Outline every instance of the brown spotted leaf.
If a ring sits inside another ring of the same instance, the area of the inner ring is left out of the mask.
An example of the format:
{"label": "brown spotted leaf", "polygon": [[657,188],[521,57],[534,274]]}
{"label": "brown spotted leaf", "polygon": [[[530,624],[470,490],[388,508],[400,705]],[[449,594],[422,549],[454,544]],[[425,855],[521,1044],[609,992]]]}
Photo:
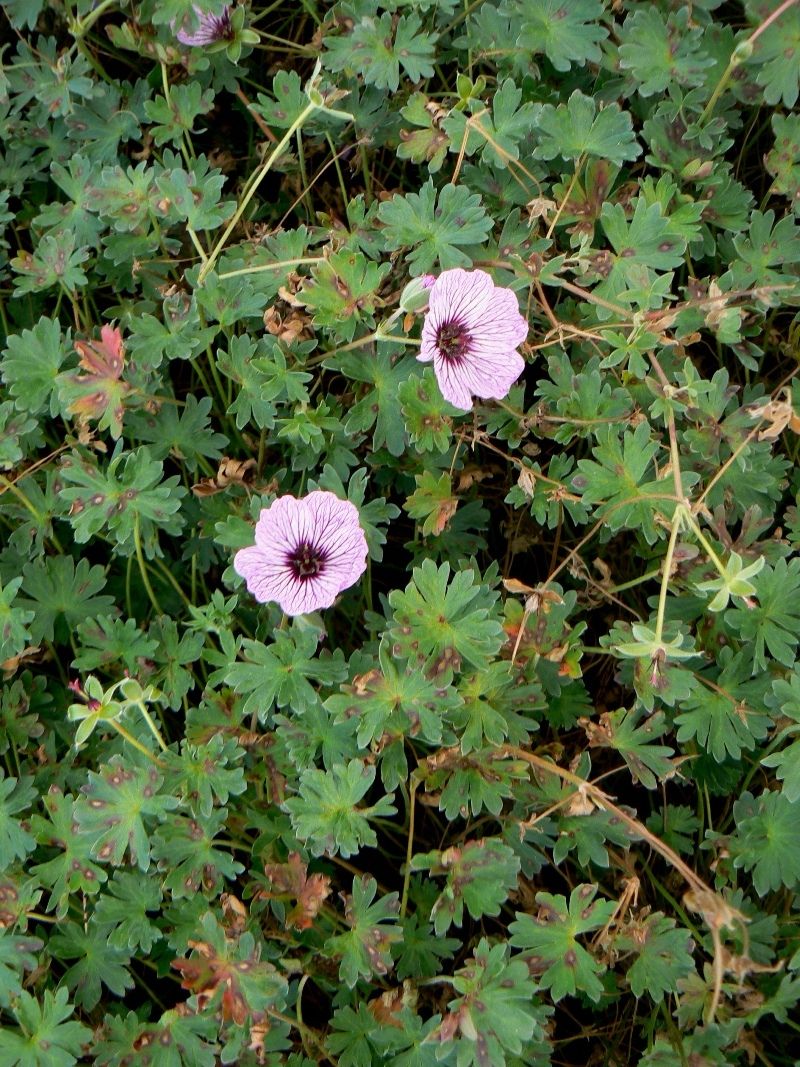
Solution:
{"label": "brown spotted leaf", "polygon": [[319,873],[308,876],[307,867],[297,852],[291,852],[285,864],[265,864],[265,874],[271,885],[272,889],[260,891],[259,896],[264,899],[294,899],[296,904],[286,916],[285,923],[290,928],[301,930],[309,929],[313,925],[313,921],[331,891],[331,879],[327,876]]}
{"label": "brown spotted leaf", "polygon": [[253,936],[248,932],[230,940],[209,911],[203,917],[200,924],[203,940],[191,940],[187,943],[194,953],[193,957],[175,959],[170,965],[182,975],[181,987],[196,995],[201,1007],[219,996],[222,1018],[241,1027],[249,1017],[255,1021],[263,1021],[266,1007],[282,1005],[287,984],[271,964],[260,960]]}

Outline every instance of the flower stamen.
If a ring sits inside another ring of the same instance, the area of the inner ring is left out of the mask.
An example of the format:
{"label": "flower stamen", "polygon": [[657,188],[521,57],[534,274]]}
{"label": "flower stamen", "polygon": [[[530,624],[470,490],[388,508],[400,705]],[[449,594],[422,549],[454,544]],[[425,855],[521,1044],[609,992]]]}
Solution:
{"label": "flower stamen", "polygon": [[436,334],[436,343],[443,358],[449,362],[459,362],[468,351],[472,340],[471,334],[457,319],[440,324]]}
{"label": "flower stamen", "polygon": [[303,581],[323,573],[327,556],[325,552],[306,542],[301,542],[294,551],[287,556],[287,562],[298,580]]}

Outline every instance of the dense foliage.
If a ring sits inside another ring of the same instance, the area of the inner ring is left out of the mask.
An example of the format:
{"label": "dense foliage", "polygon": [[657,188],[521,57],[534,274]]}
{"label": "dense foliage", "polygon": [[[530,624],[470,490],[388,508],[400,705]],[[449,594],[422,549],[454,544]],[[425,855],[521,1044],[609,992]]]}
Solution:
{"label": "dense foliage", "polygon": [[[212,1067],[215,1063],[405,1067],[600,1064],[670,1067],[797,1063],[800,990],[800,421],[791,396],[800,343],[800,3],[792,0],[360,0],[249,3],[227,11],[215,0],[5,0],[0,77],[0,526],[0,1060],[5,1067]],[[251,596],[231,563],[274,498],[321,489],[353,502],[369,545],[368,571],[327,610],[291,617]],[[426,289],[409,281],[458,267],[481,269],[515,292],[529,324],[525,372],[506,398],[459,411],[442,398],[434,369],[417,361]]]}

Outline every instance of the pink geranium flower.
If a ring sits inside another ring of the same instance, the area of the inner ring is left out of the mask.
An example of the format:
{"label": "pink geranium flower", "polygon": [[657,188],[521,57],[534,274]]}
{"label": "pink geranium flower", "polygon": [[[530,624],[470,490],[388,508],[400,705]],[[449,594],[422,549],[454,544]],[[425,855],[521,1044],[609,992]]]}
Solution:
{"label": "pink geranium flower", "polygon": [[457,268],[444,271],[437,277],[430,290],[429,305],[422,331],[421,349],[417,358],[423,362],[433,361],[434,372],[442,394],[451,404],[463,410],[471,409],[473,396],[485,399],[502,399],[525,368],[525,361],[516,349],[527,337],[528,324],[520,313],[516,295],[509,289],[495,286],[490,275],[481,270],[468,271]]}
{"label": "pink geranium flower", "polygon": [[287,615],[299,615],[331,606],[339,593],[354,584],[366,569],[367,543],[359,521],[358,509],[350,502],[341,500],[332,492],[317,490],[300,499],[288,495],[277,499],[261,512],[255,530],[255,544],[236,552],[233,569],[246,580],[248,589],[259,602],[276,601]]}
{"label": "pink geranium flower", "polygon": [[234,32],[231,21],[229,6],[225,6],[219,15],[210,14],[193,4],[194,11],[199,21],[199,27],[193,32],[188,32],[182,29],[178,30],[175,35],[178,41],[185,45],[198,47],[215,43],[221,40],[229,40],[233,38]]}

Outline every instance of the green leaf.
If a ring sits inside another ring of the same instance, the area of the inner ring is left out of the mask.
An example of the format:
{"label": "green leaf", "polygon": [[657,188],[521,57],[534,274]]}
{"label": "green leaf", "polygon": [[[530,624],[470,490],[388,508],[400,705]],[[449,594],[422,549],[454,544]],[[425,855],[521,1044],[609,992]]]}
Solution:
{"label": "green leaf", "polygon": [[216,1053],[218,1047],[214,1042],[219,1026],[210,1016],[187,1013],[182,1008],[165,1012],[158,1022],[142,1022],[132,1010],[125,1017],[106,1014],[101,1033],[105,1038],[96,1042],[92,1050],[97,1067],[119,1067],[127,1061],[132,1065],[141,1062],[143,1051],[148,1059],[147,1067],[214,1067],[219,1062]]}
{"label": "green leaf", "polygon": [[380,1024],[364,1002],[358,1004],[356,1011],[350,1006],[339,1008],[335,1011],[331,1020],[331,1029],[325,1040],[325,1046],[336,1058],[336,1062],[342,1067],[372,1067],[375,1051],[371,1039],[377,1036]]}
{"label": "green leaf", "polygon": [[341,357],[335,357],[325,365],[335,366],[350,379],[367,382],[373,386],[350,408],[345,421],[345,429],[349,436],[366,432],[374,425],[372,445],[375,450],[385,446],[393,456],[400,456],[406,448],[405,427],[397,401],[399,388],[415,371],[415,363],[409,358],[396,359],[387,350],[388,346],[380,345],[375,356],[367,362],[357,353],[348,353]]}
{"label": "green leaf", "polygon": [[421,922],[416,914],[401,920],[402,930],[402,937],[396,948],[397,959],[396,974],[399,981],[407,978],[417,981],[435,976],[440,973],[442,961],[451,959],[462,943],[457,939],[444,937],[434,933],[434,928],[430,924]]}
{"label": "green leaf", "polygon": [[447,562],[438,567],[431,559],[425,559],[421,566],[413,570],[411,582],[404,591],[393,590],[387,599],[393,611],[389,633],[393,655],[406,659],[426,660],[443,657],[457,670],[463,660],[478,669],[483,669],[504,643],[504,634],[495,612],[497,593],[482,585],[476,572],[471,569],[456,572],[450,581],[451,568]]}
{"label": "green leaf", "polygon": [[448,1003],[448,1012],[435,1034],[443,1044],[440,1055],[444,1056],[456,1049],[459,1067],[483,1067],[506,1064],[506,1054],[519,1055],[529,1046],[532,1038],[544,1036],[541,1030],[543,1015],[535,999],[536,987],[525,962],[518,958],[508,961],[508,943],[499,943],[492,946],[482,937],[471,959],[455,973],[451,981],[456,997]]}
{"label": "green leaf", "polygon": [[24,601],[25,607],[34,610],[32,637],[35,643],[43,639],[50,641],[67,641],[67,635],[88,618],[108,614],[115,607],[113,597],[98,594],[106,585],[104,568],[99,565],[91,566],[86,558],[81,558],[76,565],[71,556],[59,555],[28,563],[23,570],[23,591],[31,598]]}
{"label": "green leaf", "polygon": [[773,183],[770,191],[786,197],[789,201],[795,214],[800,215],[800,115],[786,115],[774,114],[771,120],[772,127],[775,137],[775,145],[765,158],[766,169],[773,177]]}
{"label": "green leaf", "polygon": [[144,551],[150,559],[159,553],[158,542],[159,530],[165,534],[177,534],[183,526],[183,518],[178,513],[186,491],[179,483],[179,475],[163,478],[163,464],[154,459],[146,445],[126,453],[119,442],[107,467],[102,468],[74,453],[63,461],[60,470],[61,476],[67,484],[61,493],[61,499],[69,505],[69,517],[77,544],[84,544],[103,529],[112,534],[118,551],[126,555],[133,555],[135,531],[138,527]]}
{"label": "green leaf", "polygon": [[528,741],[527,728],[516,721],[514,705],[516,696],[522,696],[521,692],[514,693],[515,681],[513,669],[507,660],[491,664],[486,668],[464,676],[459,682],[458,691],[461,701],[450,709],[443,707],[442,714],[460,738],[460,751],[464,754],[486,747],[500,746],[513,733],[512,742]]}
{"label": "green leaf", "polygon": [[5,871],[16,859],[23,860],[35,847],[35,840],[15,816],[20,812],[28,810],[36,797],[36,791],[32,786],[33,779],[29,777],[22,778],[6,777],[5,772],[0,767],[0,871]]}
{"label": "green leaf", "polygon": [[615,531],[623,528],[638,529],[651,545],[663,537],[663,530],[656,521],[656,515],[671,515],[674,505],[667,497],[674,495],[673,477],[669,472],[660,479],[649,478],[654,472],[653,462],[659,448],[648,423],[642,420],[633,432],[625,430],[621,439],[615,426],[601,427],[597,434],[598,443],[592,450],[594,460],[578,460],[578,473],[572,478],[572,486],[580,492],[584,504],[599,504],[596,515],[603,518],[608,528]]}
{"label": "green leaf", "polygon": [[800,823],[797,806],[793,804],[782,793],[766,791],[757,800],[747,791],[734,803],[733,810],[737,831],[726,839],[734,867],[752,871],[753,886],[759,896],[782,888],[793,889],[800,881]]}
{"label": "green leaf", "polygon": [[35,615],[34,611],[25,609],[19,605],[15,606],[14,601],[23,579],[19,577],[13,579],[4,586],[0,582],[0,662],[7,660],[23,650],[31,641],[27,626],[34,620]]}
{"label": "green leaf", "polygon": [[372,818],[395,814],[396,809],[390,796],[383,796],[371,807],[357,807],[375,781],[376,771],[374,766],[366,765],[360,760],[354,759],[345,764],[336,764],[326,773],[315,768],[303,771],[300,776],[298,796],[289,798],[283,805],[290,816],[294,830],[300,840],[307,843],[312,855],[339,854],[345,859],[366,847],[377,847],[377,836],[368,821]]}
{"label": "green leaf", "polygon": [[147,913],[158,911],[162,901],[162,888],[157,880],[140,877],[138,873],[128,873],[117,869],[107,885],[107,891],[100,896],[94,908],[93,921],[102,927],[109,945],[114,948],[133,951],[140,948],[144,955],[149,957],[153,946],[162,936],[158,927],[152,922]]}
{"label": "green leaf", "polygon": [[170,222],[183,222],[193,230],[214,229],[227,220],[234,210],[235,202],[230,200],[220,202],[220,197],[226,178],[220,171],[212,167],[206,157],[201,155],[192,161],[191,170],[187,171],[179,166],[158,175],[156,179],[157,189],[167,201],[160,202],[160,208],[167,212]]}
{"label": "green leaf", "polygon": [[204,645],[203,634],[189,631],[180,636],[176,623],[166,616],[160,616],[151,624],[149,635],[156,642],[157,648],[154,657],[158,668],[152,679],[170,710],[177,711],[181,707],[183,699],[195,683],[195,677],[190,666],[200,658]]}
{"label": "green leaf", "polygon": [[795,662],[800,631],[800,559],[794,558],[789,561],[780,558],[774,566],[766,565],[754,579],[756,605],[731,608],[725,614],[725,620],[739,635],[752,655],[754,673],[767,668],[767,652],[784,666],[791,667]]}
{"label": "green leaf", "polygon": [[388,735],[413,733],[431,745],[441,741],[443,712],[458,699],[454,694],[445,692],[446,687],[427,678],[422,673],[394,661],[385,643],[379,649],[379,668],[359,677],[355,685],[343,687],[345,692],[331,696],[325,702],[325,708],[341,723],[353,720],[357,723],[356,737],[359,748],[365,749]]}
{"label": "green leaf", "polygon": [[33,223],[40,230],[51,231],[55,236],[67,229],[73,233],[77,244],[97,248],[102,225],[93,211],[97,188],[92,182],[93,166],[89,159],[78,155],[69,160],[69,170],[54,160],[51,164],[51,173],[54,183],[67,194],[68,202],[56,202],[44,205]]}
{"label": "green leaf", "polygon": [[226,824],[227,811],[223,809],[207,816],[199,815],[191,818],[181,815],[168,815],[155,832],[152,839],[153,856],[158,862],[159,869],[165,873],[164,888],[171,893],[173,900],[193,896],[200,892],[216,897],[222,889],[225,880],[232,881],[245,870],[243,865],[234,860],[228,851],[216,846],[214,840]]}
{"label": "green leaf", "polygon": [[439,806],[449,821],[470,815],[477,816],[485,809],[496,816],[502,811],[505,801],[515,795],[520,783],[528,778],[527,765],[519,760],[508,759],[498,760],[496,748],[487,748],[463,755],[459,747],[449,750],[449,758],[439,761],[436,770],[425,778],[427,790],[441,790]]}
{"label": "green leaf", "polygon": [[427,163],[430,174],[438,172],[443,165],[450,143],[450,139],[441,126],[442,113],[435,114],[429,107],[430,100],[423,93],[413,93],[400,112],[404,119],[415,128],[410,130],[404,128],[400,132],[400,142],[397,148],[397,156],[401,159],[409,159],[418,164]]}
{"label": "green leaf", "polygon": [[466,112],[454,109],[441,123],[453,146],[464,145],[466,155],[471,156],[480,145],[482,162],[505,170],[509,160],[517,160],[519,156],[519,143],[532,131],[541,106],[528,102],[521,104],[523,90],[517,87],[512,79],[506,79],[498,88],[492,100],[491,109],[488,113],[482,102],[473,100],[469,103],[474,115],[468,117]]}
{"label": "green leaf", "polygon": [[444,453],[450,446],[452,439],[452,420],[463,413],[443,399],[432,368],[426,367],[421,374],[412,374],[399,384],[397,392],[406,429],[411,440],[418,452],[433,452]]}
{"label": "green leaf", "polygon": [[[594,356],[577,371],[566,355],[555,355],[548,359],[548,374],[551,381],[540,379],[536,390],[563,420],[556,425],[553,435],[554,440],[562,444],[568,444],[577,437],[597,436],[598,427],[592,420],[601,419],[621,423],[631,410],[631,396],[626,390],[612,386],[602,372],[603,364]],[[567,464],[574,465],[574,460],[563,452],[555,455],[550,462],[554,478]]]}
{"label": "green leaf", "polygon": [[[755,79],[764,89],[764,101],[770,105],[783,103],[787,109],[795,106],[800,92],[800,65],[797,61],[800,56],[800,12],[793,4],[759,34],[754,46],[751,63],[760,65]],[[760,27],[766,16],[774,11],[778,5],[774,3],[765,3],[761,0],[749,0],[745,5],[751,22]]]}
{"label": "green leaf", "polygon": [[605,202],[601,214],[601,226],[614,251],[598,253],[597,261],[603,281],[593,291],[605,299],[613,301],[627,299],[626,290],[646,286],[653,281],[653,272],[667,270],[681,265],[687,244],[685,234],[664,217],[660,203],[653,203],[648,206],[644,197],[639,197],[635,202],[633,217],[628,221],[622,205]]}
{"label": "green leaf", "polygon": [[336,649],[333,655],[327,652],[317,657],[318,634],[295,622],[290,630],[277,631],[270,647],[249,639],[243,639],[242,648],[247,660],[232,664],[225,674],[225,681],[238,693],[247,695],[243,708],[243,714],[257,714],[260,721],[266,722],[273,705],[280,708],[291,706],[297,714],[317,704],[319,697],[310,680],[332,685],[345,679],[347,670],[341,649]]}
{"label": "green leaf", "polygon": [[75,1021],[67,1022],[75,1009],[68,1002],[68,993],[66,987],[60,987],[55,993],[45,989],[41,1003],[28,993],[23,991],[13,1009],[13,1014],[20,1028],[0,1027],[0,1057],[7,1067],[71,1067],[78,1062],[83,1046],[88,1044],[92,1036],[92,1030]]}
{"label": "green leaf", "polygon": [[342,36],[326,36],[324,40],[326,48],[323,59],[326,68],[334,72],[346,70],[358,70],[366,84],[395,92],[400,84],[400,67],[412,82],[435,75],[433,66],[435,34],[419,33],[422,21],[416,13],[393,19],[391,12],[385,12],[379,17],[363,16],[350,33]]}
{"label": "green leaf", "polygon": [[390,948],[402,939],[402,932],[396,921],[399,905],[398,893],[386,894],[376,901],[377,883],[372,877],[354,878],[351,895],[344,895],[345,922],[349,928],[348,932],[328,938],[324,947],[326,953],[341,957],[339,975],[349,988],[354,988],[360,978],[368,978],[373,975],[383,977],[394,967]]}
{"label": "green leaf", "polygon": [[676,922],[659,911],[645,917],[632,919],[614,939],[614,951],[632,954],[636,957],[627,972],[626,977],[634,994],[638,999],[647,993],[656,1004],[660,1003],[663,995],[678,993],[678,982],[694,969],[692,958],[694,943],[687,931],[676,926]]}
{"label": "green leaf", "polygon": [[652,744],[668,730],[665,714],[660,711],[643,719],[643,709],[631,708],[603,714],[601,725],[590,735],[590,745],[613,748],[621,754],[631,772],[633,779],[651,790],[656,788],[659,781],[664,781],[674,773],[675,766],[671,758],[675,751],[668,746]]}
{"label": "green leaf", "polygon": [[43,947],[43,942],[37,938],[22,936],[4,929],[0,931],[0,1007],[6,1009],[19,998],[23,991],[22,979],[25,971],[33,971],[37,965],[36,955]]}
{"label": "green leaf", "polygon": [[42,316],[34,328],[8,337],[0,365],[3,380],[18,409],[36,415],[49,405],[50,415],[54,417],[60,410],[56,388],[56,379],[69,350],[69,336],[62,336],[60,324],[55,320]]}
{"label": "green leaf", "polygon": [[252,109],[263,117],[270,128],[288,129],[299,117],[308,105],[308,98],[304,90],[302,80],[295,70],[280,70],[275,74],[272,84],[272,92],[274,100],[261,93],[257,95],[257,103],[251,105]]}
{"label": "green leaf", "polygon": [[147,118],[152,124],[151,133],[156,145],[160,147],[169,142],[179,143],[183,135],[198,133],[193,128],[196,118],[211,111],[215,95],[212,89],[203,89],[198,81],[190,81],[184,84],[172,85],[170,89],[169,100],[159,96],[152,100],[144,100],[144,110]]}
{"label": "green leaf", "polygon": [[375,326],[374,311],[381,302],[377,294],[391,266],[372,262],[360,252],[347,249],[332,253],[321,263],[312,267],[311,278],[305,280],[297,298],[314,311],[313,324],[332,330],[338,340],[348,342],[352,340],[357,327],[363,323],[369,327]]}
{"label": "green leaf", "polygon": [[752,211],[747,234],[737,234],[732,241],[738,258],[733,259],[730,268],[720,279],[722,290],[761,287],[764,291],[759,293],[759,299],[768,305],[776,304],[777,297],[765,288],[769,286],[785,286],[789,289],[796,289],[798,285],[796,271],[777,269],[786,266],[792,267],[800,261],[800,229],[791,216],[784,216],[775,221],[775,211]]}
{"label": "green leaf", "polygon": [[48,910],[54,910],[59,920],[66,915],[70,894],[79,892],[89,896],[96,895],[107,878],[105,871],[93,862],[91,856],[92,839],[80,831],[75,817],[76,801],[70,796],[65,796],[56,786],[52,786],[43,800],[49,819],[35,814],[31,819],[31,831],[39,843],[56,850],[56,857],[31,867],[31,873],[36,875],[40,881],[52,890]]}
{"label": "green leaf", "polygon": [[608,160],[617,165],[637,158],[642,152],[634,136],[630,114],[612,103],[597,112],[595,100],[575,89],[566,105],[560,103],[556,108],[549,104],[543,106],[535,120],[539,141],[533,156],[547,160],[558,158],[576,160],[584,154]]}
{"label": "green leaf", "polygon": [[90,257],[90,250],[84,246],[76,247],[76,237],[72,231],[67,230],[56,236],[49,234],[42,237],[32,254],[26,251],[20,252],[9,262],[18,275],[14,280],[15,293],[20,296],[62,286],[71,294],[88,283],[87,276],[79,266]]}
{"label": "green leaf", "polygon": [[311,375],[303,371],[288,367],[286,357],[275,342],[264,338],[257,342],[244,334],[231,338],[227,352],[217,352],[219,370],[238,385],[238,392],[228,410],[236,416],[236,425],[240,430],[252,421],[260,429],[273,428],[278,404],[287,398],[303,404],[310,398],[304,384],[311,380]]}
{"label": "green leaf", "polygon": [[615,915],[617,904],[612,900],[594,900],[598,886],[583,884],[573,889],[568,903],[564,897],[541,892],[535,896],[540,909],[537,915],[518,914],[516,920],[510,924],[511,944],[525,950],[526,958],[545,968],[540,978],[541,986],[550,990],[555,1002],[566,996],[582,992],[591,1000],[597,1002],[604,991],[599,977],[607,967],[589,953],[577,940],[579,936],[601,928]]}
{"label": "green leaf", "polygon": [[37,21],[44,5],[44,0],[7,0],[4,4],[4,11],[14,29],[21,30],[25,27],[31,30],[35,29]]}
{"label": "green leaf", "polygon": [[13,401],[0,402],[0,471],[10,470],[17,466],[26,454],[43,444],[39,422],[26,414],[16,410]]}
{"label": "green leaf", "polygon": [[517,0],[509,9],[513,12],[518,25],[522,27],[517,44],[522,50],[534,54],[544,54],[557,71],[568,71],[573,64],[601,63],[601,51],[598,44],[609,35],[601,20],[604,10],[599,0],[571,0],[568,5],[559,0],[537,0],[536,5],[525,4],[523,0]]}
{"label": "green leaf", "polygon": [[471,267],[472,260],[459,246],[483,244],[492,228],[492,221],[486,214],[479,195],[470,193],[464,186],[447,184],[439,191],[438,200],[433,182],[430,178],[417,193],[410,193],[406,196],[397,195],[380,205],[378,216],[384,227],[384,237],[390,251],[409,246],[413,249],[407,256],[411,275],[417,276],[433,269],[437,262],[442,270],[457,267]]}
{"label": "green leaf", "polygon": [[463,846],[416,855],[412,858],[412,871],[427,870],[435,877],[447,876],[447,884],[433,906],[431,913],[436,934],[441,937],[452,925],[462,926],[465,905],[472,919],[480,919],[483,915],[496,916],[516,884],[521,862],[513,850],[498,839],[484,838],[479,840],[466,842]]}
{"label": "green leaf", "polygon": [[180,461],[187,470],[193,473],[198,470],[198,462],[203,458],[218,460],[229,443],[228,438],[209,427],[209,415],[212,404],[211,397],[202,397],[199,401],[194,395],[188,394],[183,407],[165,401],[156,415],[138,417],[128,421],[130,436],[146,442],[154,459],[163,460],[169,455]]}
{"label": "green leaf", "polygon": [[90,1011],[101,1001],[103,985],[115,996],[121,998],[135,985],[126,965],[130,959],[131,954],[129,949],[114,947],[109,943],[105,929],[91,921],[85,928],[73,922],[61,923],[57,932],[48,942],[48,949],[56,959],[76,962],[66,970],[63,979],[68,989],[75,994],[75,1004]]}
{"label": "green leaf", "polygon": [[90,672],[100,667],[105,668],[121,662],[128,673],[134,675],[138,673],[141,665],[138,661],[152,658],[158,646],[156,641],[147,637],[138,628],[133,619],[120,620],[107,615],[81,624],[76,630],[80,645],[72,665],[81,672]]}
{"label": "green leaf", "polygon": [[141,766],[120,756],[113,756],[98,772],[88,771],[88,782],[81,790],[83,796],[76,806],[75,815],[81,832],[90,839],[92,857],[119,867],[127,851],[132,864],[137,865],[142,872],[150,868],[151,842],[148,827],[163,820],[168,812],[179,805],[177,798],[159,792],[164,778],[153,765]]}
{"label": "green leaf", "polygon": [[450,521],[458,506],[458,498],[454,496],[450,473],[444,472],[438,476],[431,471],[426,470],[421,474],[415,475],[416,489],[407,499],[403,507],[416,522],[422,521],[422,536],[437,536],[446,532]]}
{"label": "green leaf", "polygon": [[720,764],[728,759],[741,760],[743,751],[752,751],[769,732],[771,721],[763,706],[763,687],[758,679],[750,684],[751,665],[750,656],[745,652],[734,655],[730,649],[722,649],[719,656],[721,671],[713,673],[708,685],[698,685],[680,701],[681,713],[675,717],[676,737],[681,744],[693,739]]}
{"label": "green leaf", "polygon": [[672,13],[667,22],[655,7],[645,7],[629,13],[620,31],[619,66],[624,70],[630,70],[637,90],[644,98],[663,92],[671,85],[698,86],[705,81],[707,69],[714,65],[714,59],[701,49],[706,27],[692,24],[690,11],[684,7]]}
{"label": "green leaf", "polygon": [[211,815],[215,805],[226,805],[230,798],[242,794],[246,788],[244,769],[240,764],[245,755],[245,750],[237,744],[236,739],[217,733],[207,743],[193,744],[186,740],[182,742],[180,755],[165,752],[164,757],[170,764],[170,783],[173,792],[181,793],[193,811],[206,819]]}

